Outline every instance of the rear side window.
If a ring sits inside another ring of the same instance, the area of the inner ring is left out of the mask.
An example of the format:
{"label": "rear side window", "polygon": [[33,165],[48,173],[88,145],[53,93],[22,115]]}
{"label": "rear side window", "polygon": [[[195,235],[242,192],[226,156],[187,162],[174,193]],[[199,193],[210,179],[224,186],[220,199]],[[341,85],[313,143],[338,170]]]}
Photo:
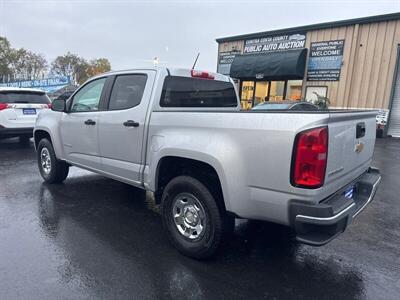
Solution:
{"label": "rear side window", "polygon": [[130,75],[121,75],[116,77],[112,91],[109,104],[109,110],[118,110],[127,109],[139,105],[141,101],[144,91],[146,84],[147,79],[147,75],[143,74],[134,74]]}
{"label": "rear side window", "polygon": [[51,102],[50,101],[46,94],[41,92],[36,92],[16,91],[0,91],[0,103],[21,103],[42,104],[48,104]]}
{"label": "rear side window", "polygon": [[160,103],[160,107],[237,107],[237,100],[235,91],[232,83],[214,80],[184,77],[174,76],[167,76],[164,82]]}

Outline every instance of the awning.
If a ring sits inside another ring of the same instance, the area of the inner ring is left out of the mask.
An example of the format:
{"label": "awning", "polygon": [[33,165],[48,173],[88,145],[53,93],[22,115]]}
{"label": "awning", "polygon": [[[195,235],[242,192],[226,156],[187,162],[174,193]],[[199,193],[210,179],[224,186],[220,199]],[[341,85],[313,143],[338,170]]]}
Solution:
{"label": "awning", "polygon": [[246,78],[269,79],[302,79],[304,76],[307,53],[307,49],[302,49],[298,50],[292,50],[266,53],[262,54],[240,55],[236,55],[231,66],[230,72],[230,76],[234,78],[241,78],[246,79]]}

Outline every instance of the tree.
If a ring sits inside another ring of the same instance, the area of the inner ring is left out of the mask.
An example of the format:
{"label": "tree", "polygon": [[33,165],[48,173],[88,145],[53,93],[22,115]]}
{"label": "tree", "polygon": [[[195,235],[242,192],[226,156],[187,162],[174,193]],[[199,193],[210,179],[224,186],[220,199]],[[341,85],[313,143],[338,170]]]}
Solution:
{"label": "tree", "polygon": [[87,73],[89,76],[90,77],[103,73],[107,72],[111,70],[111,65],[108,59],[104,58],[97,58],[99,59],[94,59],[89,62]]}
{"label": "tree", "polygon": [[87,73],[88,64],[84,58],[82,58],[75,54],[68,52],[66,54],[58,57],[52,62],[51,67],[51,72],[57,75],[72,75],[78,83],[82,83],[88,78]]}
{"label": "tree", "polygon": [[22,79],[32,79],[37,78],[46,71],[47,67],[47,62],[42,54],[37,54],[31,51],[27,50],[23,48],[17,49],[12,49],[10,53],[10,59],[9,66],[12,73],[14,77]]}
{"label": "tree", "polygon": [[91,77],[111,70],[111,65],[107,58],[103,58],[93,59],[88,62],[83,58],[75,54],[69,52],[66,54],[58,57],[52,62],[51,67],[51,72],[58,75],[72,75],[79,84],[81,84]]}
{"label": "tree", "polygon": [[28,71],[31,75],[32,76],[30,77],[37,78],[46,71],[48,66],[47,61],[43,55],[41,54],[34,53],[29,51],[28,54],[28,64],[27,62]]}
{"label": "tree", "polygon": [[47,62],[43,55],[32,52],[23,48],[15,49],[17,48],[12,48],[8,40],[4,37],[0,37],[0,80],[4,81],[6,78],[12,80],[17,79],[25,79],[38,78],[40,74],[46,71],[47,67]]}
{"label": "tree", "polygon": [[[12,81],[16,79],[37,79],[48,70],[48,64],[45,58],[42,54],[35,53],[29,50],[22,48],[12,48],[10,42],[4,37],[0,36],[0,82],[7,81]],[[59,56],[51,63],[50,72],[55,75],[72,75],[79,85],[91,77],[111,70],[111,65],[107,58],[99,58],[90,60],[89,62],[76,54],[68,52],[64,55]]]}
{"label": "tree", "polygon": [[6,37],[1,37],[0,35],[0,82],[4,80],[5,80],[5,78],[11,75],[11,71],[9,65],[10,59],[10,55],[11,47],[9,42]]}

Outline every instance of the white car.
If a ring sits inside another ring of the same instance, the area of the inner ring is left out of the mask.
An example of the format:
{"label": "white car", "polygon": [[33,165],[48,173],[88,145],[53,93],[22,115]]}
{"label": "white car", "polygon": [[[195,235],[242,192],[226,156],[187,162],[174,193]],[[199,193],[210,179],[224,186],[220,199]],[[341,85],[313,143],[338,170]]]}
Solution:
{"label": "white car", "polygon": [[51,108],[51,101],[44,91],[36,89],[0,87],[0,138],[19,137],[22,143],[28,143],[30,138],[33,136],[33,128],[34,128],[37,116],[41,110]]}

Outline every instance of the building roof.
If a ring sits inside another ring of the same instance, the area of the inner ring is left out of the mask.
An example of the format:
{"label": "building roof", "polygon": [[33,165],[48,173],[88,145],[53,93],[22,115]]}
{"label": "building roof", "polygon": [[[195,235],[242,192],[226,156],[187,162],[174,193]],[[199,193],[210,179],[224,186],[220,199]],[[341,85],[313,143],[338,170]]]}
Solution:
{"label": "building roof", "polygon": [[364,24],[385,21],[396,20],[400,20],[400,11],[395,13],[380,15],[371,16],[359,18],[327,22],[309,25],[300,26],[281,29],[247,34],[238,35],[234,36],[218,38],[216,40],[218,43],[248,39],[257,38],[266,36],[277,35],[289,34],[295,32],[307,31],[319,29],[325,29],[346,26],[357,24]]}

